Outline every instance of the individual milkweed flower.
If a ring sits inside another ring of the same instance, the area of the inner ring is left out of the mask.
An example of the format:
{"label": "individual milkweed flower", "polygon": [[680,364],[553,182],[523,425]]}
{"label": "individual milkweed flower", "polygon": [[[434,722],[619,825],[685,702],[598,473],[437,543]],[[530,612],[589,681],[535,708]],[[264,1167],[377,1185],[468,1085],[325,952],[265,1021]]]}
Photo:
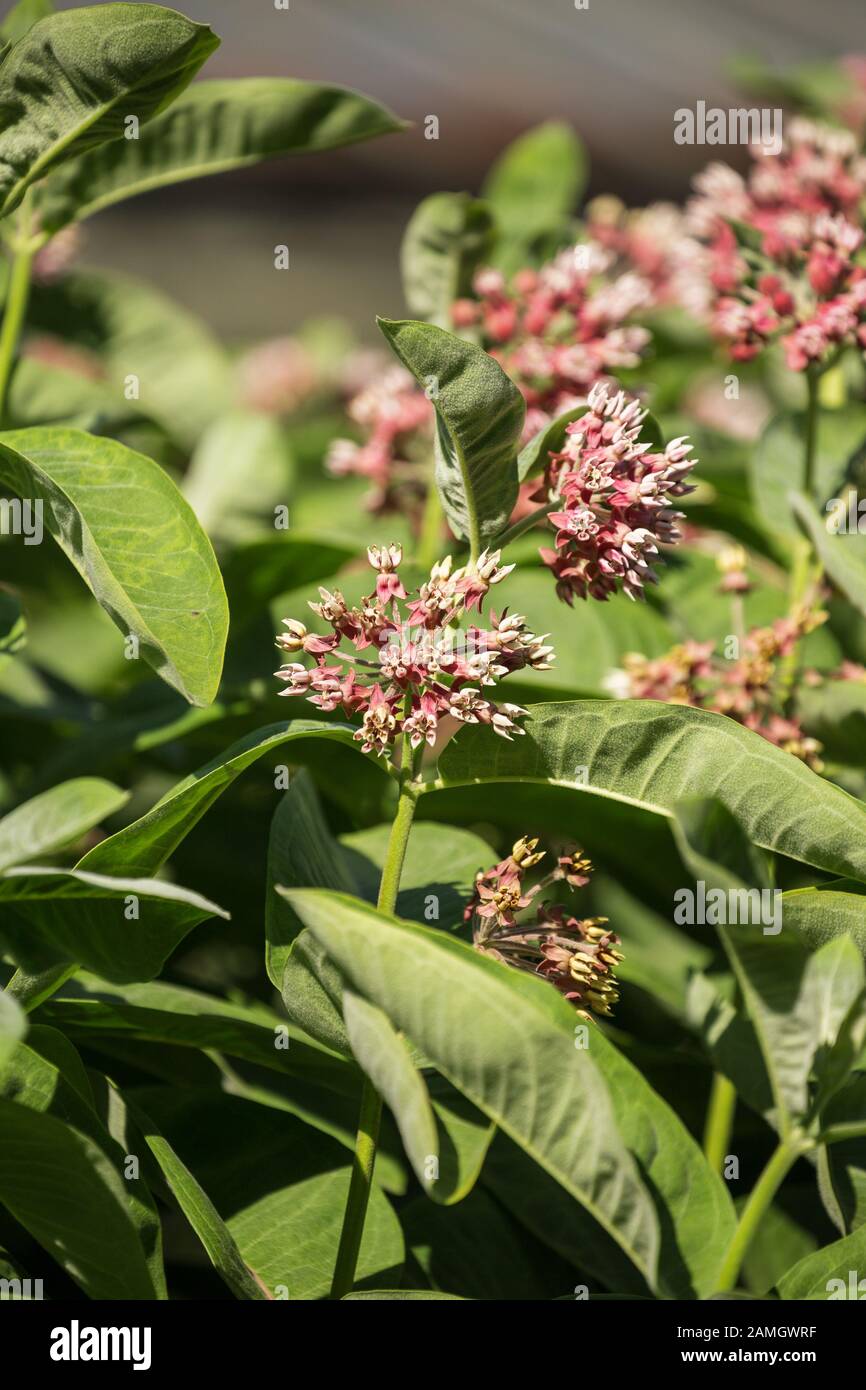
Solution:
{"label": "individual milkweed flower", "polygon": [[342,594],[320,588],[320,602],[310,602],[310,609],[332,629],[328,634],[313,633],[295,617],[282,620],[286,630],[276,638],[277,647],[292,655],[303,653],[313,662],[289,661],[274,674],[285,685],[282,695],[302,695],[321,710],[361,717],[355,736],[366,751],[386,758],[397,740],[405,736],[411,751],[435,743],[442,717],[449,715],[464,723],[485,724],[505,740],[521,734],[527,711],[514,703],[499,702],[486,693],[515,670],[548,669],[554,655],[520,615],[492,614],[487,627],[476,622],[460,627],[472,609],[480,611],[491,587],[503,581],[514,566],[502,566],[500,552],[484,552],[476,564],[453,569],[450,556],[433,566],[429,577],[416,592],[408,595],[398,573],[403,552],[398,545],[370,546],[367,557],[377,576],[375,591],[350,608]]}
{"label": "individual milkweed flower", "polygon": [[[546,978],[570,1000],[586,1020],[593,1014],[608,1018],[620,996],[614,970],[623,957],[617,949],[619,940],[602,917],[575,918],[561,903],[536,901],[545,890],[562,881],[572,892],[586,885],[591,873],[591,863],[578,849],[559,855],[555,869],[528,888],[525,877],[546,856],[537,850],[538,839],[517,840],[508,856],[488,870],[477,873],[473,893],[464,910],[464,921],[471,926],[475,949],[511,967]],[[534,915],[527,916],[527,909],[534,909]]]}
{"label": "individual milkweed flower", "polygon": [[684,438],[673,439],[660,453],[639,438],[646,415],[638,401],[601,383],[590,392],[588,412],[568,425],[563,451],[551,454],[543,485],[537,497],[555,500],[548,519],[556,532],[555,550],[542,549],[541,558],[554,574],[558,596],[571,605],[575,597],[605,600],[620,588],[633,599],[642,597],[645,584],[658,582],[653,565],[660,555],[659,546],[674,544],[682,538],[677,523],[683,516],[669,504],[693,489],[685,482],[696,461],[689,457],[691,447]]}

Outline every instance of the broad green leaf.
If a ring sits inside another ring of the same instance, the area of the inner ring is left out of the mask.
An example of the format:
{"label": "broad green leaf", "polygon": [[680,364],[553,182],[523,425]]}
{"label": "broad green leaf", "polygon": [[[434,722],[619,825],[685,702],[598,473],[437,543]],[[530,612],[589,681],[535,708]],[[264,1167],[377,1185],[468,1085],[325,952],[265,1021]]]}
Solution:
{"label": "broad green leaf", "polygon": [[[328,1296],[350,1178],[346,1149],[289,1114],[254,1105],[212,1089],[172,1087],[145,1091],[140,1100],[178,1155],[206,1191],[224,1219],[244,1261],[276,1299],[316,1299]],[[404,1254],[399,1222],[385,1195],[375,1184],[371,1192],[358,1269],[358,1282],[362,1287],[379,1284],[389,1287],[399,1284]]]}
{"label": "broad green leaf", "polygon": [[161,1043],[205,1050],[213,1049],[352,1098],[360,1096],[360,1075],[355,1065],[305,1038],[269,1009],[238,1005],[197,991],[157,982],[132,985],[115,985],[81,971],[42,1007],[41,1016],[73,1037],[80,1036],[92,1042],[113,1036],[149,1044]]}
{"label": "broad green leaf", "polygon": [[205,705],[213,701],[219,684],[228,627],[228,611],[223,584],[212,548],[190,508],[166,473],[153,461],[112,440],[95,437],[74,429],[48,427],[0,434],[0,482],[23,497],[42,501],[46,526],[97,599],[124,634],[137,638],[140,656],[192,704]]}
{"label": "broad green leaf", "polygon": [[436,482],[448,522],[457,537],[468,539],[476,553],[505,528],[516,500],[518,489],[516,455],[525,413],[524,399],[496,361],[481,348],[431,324],[381,319],[377,322],[394,352],[427,392],[435,407],[437,427]]}
{"label": "broad green leaf", "polygon": [[220,418],[205,432],[194,451],[183,485],[183,492],[203,528],[211,538],[235,544],[254,538],[267,530],[273,533],[276,505],[287,506],[292,486],[292,460],[285,435],[275,417],[250,411],[235,410]]}
{"label": "broad green leaf", "polygon": [[[851,941],[841,935],[811,953],[800,937],[785,931],[782,920],[759,926],[750,915],[750,922],[716,926],[734,971],[762,1052],[775,1103],[775,1122],[785,1138],[797,1127],[807,1126],[853,1065],[856,1055],[849,1044],[848,1029],[866,1021],[866,972],[860,953]],[[763,886],[753,875],[745,879],[737,871],[752,854],[731,814],[718,803],[702,801],[681,804],[677,818],[677,834],[683,857],[695,877],[704,880],[708,888],[727,895]],[[712,854],[723,840],[734,850],[724,861]],[[813,1076],[818,1080],[817,1093],[811,1086]]]}
{"label": "broad green leaf", "polygon": [[826,571],[828,577],[861,615],[866,614],[866,533],[831,532],[827,523],[832,517],[820,515],[815,506],[802,494],[792,494],[792,507],[799,521],[803,524]]}
{"label": "broad green leaf", "polygon": [[611,1233],[652,1285],[655,1281],[660,1236],[655,1209],[614,1121],[612,1098],[594,1061],[594,1049],[576,1050],[572,1010],[539,980],[532,997],[500,966],[443,933],[399,923],[350,898],[318,890],[293,890],[286,895],[300,918],[311,929],[355,989],[377,1004],[459,1090],[509,1134]]}
{"label": "broad green leaf", "polygon": [[0,1098],[0,1127],[5,1138],[0,1153],[0,1201],[92,1299],[152,1300],[157,1295],[138,1235],[126,1208],[125,1181],[95,1143],[78,1130],[49,1115]]}
{"label": "broad green leaf", "polygon": [[819,887],[793,890],[784,894],[782,900],[783,919],[787,927],[794,927],[812,950],[841,935],[848,936],[866,958],[866,898],[862,884],[837,880]]}
{"label": "broad green leaf", "polygon": [[[729,1198],[676,1117],[600,1031],[592,1027],[582,1048],[573,1010],[543,981],[504,968],[447,934],[395,921],[337,894],[297,890],[289,898],[353,986],[379,1006],[444,1075],[538,1163],[572,1199],[579,1201],[627,1255],[649,1285],[685,1297],[685,1290],[712,1288],[734,1222]],[[636,1173],[646,1174],[659,1204],[645,1205],[645,1188]]]}
{"label": "broad green leaf", "polygon": [[244,1300],[261,1300],[267,1298],[267,1294],[244,1262],[233,1237],[206,1192],[142,1108],[126,1094],[124,1102],[160,1169],[176,1201],[205,1250],[212,1264],[236,1298]]}
{"label": "broad green leaf", "polygon": [[[271,724],[244,737],[174,787],[149,812],[95,847],[76,866],[89,872],[151,875],[155,873],[218,797],[238,775],[258,759],[286,744],[299,743],[299,760],[316,765],[317,758],[335,763],[336,744],[358,756],[358,761],[370,768],[371,760],[362,755],[349,727],[307,720]],[[373,775],[383,778],[386,774],[377,768]]]}
{"label": "broad green leaf", "polygon": [[778,1291],[783,1300],[817,1300],[862,1299],[866,1290],[866,1282],[860,1282],[863,1268],[866,1264],[866,1225],[856,1231],[800,1260],[778,1281]]}
{"label": "broad green leaf", "polygon": [[279,595],[316,581],[325,581],[334,576],[342,564],[356,555],[358,549],[348,540],[339,541],[323,534],[298,532],[294,527],[291,531],[237,546],[226,559],[223,570],[232,619],[232,628],[254,616]]}
{"label": "broad green leaf", "polygon": [[617,975],[625,984],[640,987],[656,1004],[660,1004],[680,1021],[686,1019],[689,982],[695,973],[707,969],[713,957],[712,943],[697,942],[634,897],[614,878],[603,876],[593,881],[593,910],[607,917],[625,943],[623,961],[617,966]]}
{"label": "broad green leaf", "polygon": [[117,412],[123,409],[134,387],[136,410],[154,419],[186,453],[191,450],[204,429],[224,413],[233,396],[229,358],[208,328],[193,314],[145,282],[118,273],[78,269],[54,284],[33,287],[27,318],[34,329],[96,353],[107,378],[104,389],[114,392]]}
{"label": "broad green leaf", "polygon": [[164,186],[247,166],[275,156],[333,149],[403,128],[404,123],[371,99],[348,89],[294,79],[263,77],[199,82],[178,96],[168,108],[141,130],[138,140],[105,144],[66,164],[47,181],[39,204],[44,226],[53,232],[72,220],[82,220],[115,203]]}
{"label": "broad green leaf", "polygon": [[59,165],[99,145],[125,136],[125,118],[132,113],[142,125],[169,104],[186,86],[220,41],[207,26],[195,24],[176,12],[156,5],[115,3],[50,14],[27,31],[3,63],[4,118],[0,144],[0,216],[5,216],[20,203],[28,187]]}
{"label": "broad green leaf", "polygon": [[18,0],[6,16],[0,28],[0,37],[8,43],[18,43],[37,21],[53,13],[56,8],[51,0]]}
{"label": "broad green leaf", "polygon": [[480,1187],[456,1207],[442,1208],[419,1196],[400,1213],[403,1230],[412,1253],[432,1288],[470,1299],[497,1301],[525,1301],[553,1299],[574,1289],[575,1272],[541,1245],[515,1221],[511,1212]]}
{"label": "broad green leaf", "polygon": [[129,794],[106,781],[93,777],[81,777],[64,782],[20,805],[0,820],[0,872],[13,865],[50,855],[77,841],[84,833],[121,809],[128,802]]}
{"label": "broad green leaf", "polygon": [[824,1141],[818,1155],[818,1175],[820,1195],[830,1218],[841,1234],[845,1235],[866,1225],[866,1074],[860,1071],[828,1102],[822,1120],[822,1137]]}
{"label": "broad green leaf", "polygon": [[201,895],[165,880],[114,877],[72,869],[68,871],[34,866],[13,868],[0,878],[0,901],[4,906],[0,937],[22,969],[38,971],[46,960],[77,963],[118,983],[145,981],[157,976],[171,953],[195,925],[212,916],[229,917],[225,911]]}
{"label": "broad green leaf", "polygon": [[[799,534],[795,513],[792,509],[791,494],[803,490],[805,478],[805,445],[807,430],[805,415],[784,414],[776,417],[767,425],[751,456],[750,478],[753,501],[757,512],[771,528],[792,537]],[[838,496],[852,460],[866,443],[866,406],[853,404],[841,409],[822,412],[818,429],[814,469],[815,497],[822,504],[829,497]]]}
{"label": "broad green leaf", "polygon": [[96,381],[80,373],[24,356],[18,359],[11,374],[6,412],[10,429],[21,429],[52,424],[64,424],[86,429],[94,434],[113,433],[141,416],[135,404],[126,400],[121,392],[104,381]]}
{"label": "broad green leaf", "polygon": [[452,328],[451,307],[455,300],[469,295],[475,269],[487,259],[493,242],[494,226],[489,210],[483,202],[465,193],[437,193],[423,200],[409,221],[401,247],[401,266],[405,300],[412,314],[446,329]]}
{"label": "broad green leaf", "polygon": [[[481,729],[463,730],[444,750],[439,760],[440,782],[419,799],[422,816],[497,818],[496,810],[509,804],[505,786],[515,789],[525,826],[539,826],[538,814],[567,834],[582,802],[591,801],[593,817],[600,817],[604,798],[644,812],[632,822],[650,830],[653,816],[671,820],[677,803],[688,797],[714,797],[726,806],[752,843],[837,874],[866,881],[866,809],[853,797],[826,782],[800,762],[726,717],[688,707],[667,706],[653,701],[584,701],[532,706],[525,736],[509,744]],[[545,796],[532,796],[537,787]]]}
{"label": "broad green leaf", "polygon": [[563,122],[549,121],[527,131],[508,146],[493,166],[481,192],[492,206],[500,233],[496,259],[506,270],[513,271],[566,240],[569,234],[570,218],[583,191],[588,176],[587,159],[583,146],[571,127]]}
{"label": "broad green leaf", "polygon": [[49,1116],[67,1125],[94,1145],[106,1161],[110,1176],[123,1179],[120,1185],[122,1203],[135,1231],[148,1268],[154,1292],[151,1297],[166,1298],[166,1291],[162,1255],[162,1236],[159,1216],[145,1179],[126,1175],[125,1160],[131,1149],[117,1142],[94,1109],[92,1090],[79,1055],[68,1039],[54,1029],[38,1026],[31,1029],[27,1045],[19,1046],[0,1071],[0,1098]]}

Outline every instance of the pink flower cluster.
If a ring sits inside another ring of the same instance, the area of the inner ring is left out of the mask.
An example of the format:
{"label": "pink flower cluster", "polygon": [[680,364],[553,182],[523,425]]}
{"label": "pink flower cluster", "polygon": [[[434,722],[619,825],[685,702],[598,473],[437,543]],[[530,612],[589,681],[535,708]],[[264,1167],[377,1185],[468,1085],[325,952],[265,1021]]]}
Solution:
{"label": "pink flower cluster", "polygon": [[[500,272],[486,267],[477,273],[472,287],[477,298],[455,301],[451,313],[455,331],[471,332],[502,365],[527,400],[524,443],[563,411],[582,403],[593,384],[619,369],[636,366],[650,336],[646,329],[626,322],[635,312],[648,306],[653,295],[648,281],[633,270],[611,276],[615,253],[591,241],[564,250],[538,270],[523,269],[508,283]],[[361,444],[341,437],[333,442],[326,461],[327,470],[339,477],[352,474],[366,478],[372,483],[367,505],[375,512],[398,510],[411,515],[418,510],[428,481],[426,469],[432,446],[433,407],[405,368],[395,365],[351,401],[347,412],[364,434]]]}
{"label": "pink flower cluster", "polygon": [[[830,349],[853,342],[866,349],[866,270],[858,255],[864,240],[861,203],[866,191],[866,163],[851,132],[792,118],[782,152],[776,157],[757,147],[752,151],[754,161],[747,180],[723,164],[711,164],[696,180],[697,195],[688,206],[691,229],[708,244],[709,278],[714,294],[712,326],[735,360],[750,361],[770,342],[780,339],[789,368],[799,371],[826,362]],[[745,228],[745,246],[735,224]]]}
{"label": "pink flower cluster", "polygon": [[682,538],[676,524],[683,515],[672,508],[671,501],[693,490],[685,481],[696,461],[688,457],[692,447],[682,437],[671,441],[661,453],[639,438],[646,414],[637,400],[599,384],[590,391],[588,412],[568,425],[564,451],[552,454],[539,497],[557,504],[548,519],[556,531],[555,550],[542,549],[541,558],[554,574],[558,596],[571,605],[574,597],[606,600],[620,587],[632,600],[643,596],[644,584],[658,581],[652,565],[659,555],[659,545],[675,543]]}
{"label": "pink flower cluster", "polygon": [[743,654],[734,662],[714,659],[714,643],[687,641],[655,660],[632,654],[624,659],[624,673],[617,673],[610,685],[612,693],[633,698],[650,699],[708,709],[728,716],[820,771],[820,743],[805,735],[798,721],[781,713],[776,683],[777,662],[792,653],[801,639],[824,621],[826,614],[803,608],[790,616],[776,620],[770,627],[751,630],[743,639]]}
{"label": "pink flower cluster", "polygon": [[368,385],[349,402],[348,415],[365,433],[363,444],[342,437],[332,441],[326,461],[327,470],[336,476],[356,475],[367,479],[372,484],[367,506],[375,513],[397,510],[412,513],[423,498],[424,480],[419,474],[418,463],[430,455],[433,414],[432,405],[406,368],[395,364],[388,366],[376,382]]}
{"label": "pink flower cluster", "polygon": [[418,590],[408,595],[398,572],[403,557],[400,546],[369,547],[368,558],[377,575],[375,591],[350,608],[341,593],[320,589],[321,602],[309,606],[331,629],[327,636],[311,633],[296,619],[283,620],[287,631],[276,638],[278,647],[288,653],[303,653],[314,659],[311,666],[295,661],[283,665],[275,674],[287,686],[282,695],[304,695],[323,712],[342,709],[347,716],[361,716],[361,725],[354,735],[365,751],[387,757],[396,740],[405,736],[413,750],[435,743],[439,723],[446,715],[469,724],[486,724],[505,739],[524,732],[518,722],[527,712],[515,704],[497,704],[486,692],[512,671],[524,669],[547,670],[553,658],[552,648],[527,628],[525,617],[506,612],[490,614],[488,627],[456,625],[476,608],[479,614],[488,591],[505,578],[514,566],[500,566],[500,552],[483,552],[476,564],[453,570],[450,556],[438,563]]}
{"label": "pink flower cluster", "polygon": [[614,255],[596,242],[588,241],[563,250],[538,270],[522,269],[509,284],[500,271],[488,268],[478,271],[472,284],[476,298],[457,301],[451,310],[455,329],[479,328],[484,345],[520,389],[528,404],[524,438],[528,440],[560,413],[580,403],[597,381],[620,369],[637,366],[650,335],[645,328],[626,322],[635,312],[650,305],[652,294],[648,281],[633,270],[610,278]]}
{"label": "pink flower cluster", "polygon": [[528,872],[544,858],[544,852],[537,852],[538,839],[516,841],[510,854],[488,871],[477,874],[472,897],[464,910],[464,921],[472,926],[474,945],[478,951],[516,969],[542,976],[556,986],[587,1020],[591,1012],[609,1018],[619,995],[614,970],[623,957],[616,948],[620,940],[608,927],[606,917],[577,918],[569,914],[563,905],[553,902],[538,903],[533,917],[521,920],[521,916],[543,890],[563,882],[573,891],[588,884],[592,864],[577,850],[559,856],[553,871],[529,888],[523,883]]}

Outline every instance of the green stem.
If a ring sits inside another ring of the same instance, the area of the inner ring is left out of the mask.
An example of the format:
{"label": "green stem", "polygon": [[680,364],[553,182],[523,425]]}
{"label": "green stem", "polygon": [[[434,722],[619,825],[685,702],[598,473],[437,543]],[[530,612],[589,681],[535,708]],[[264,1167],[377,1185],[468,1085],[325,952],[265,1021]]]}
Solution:
{"label": "green stem", "polygon": [[[332,1299],[340,1299],[352,1289],[373,1178],[383,1100],[369,1080],[364,1080],[351,1179],[331,1289]],[[417,798],[417,788],[413,779],[413,757],[408,738],[404,737],[400,792],[396,815],[392,826],[382,873],[377,906],[383,913],[394,913]]]}
{"label": "green stem", "polygon": [[711,1089],[704,1134],[704,1152],[709,1165],[714,1172],[721,1173],[728,1152],[737,1100],[737,1090],[725,1075],[715,1072]]}
{"label": "green stem", "polygon": [[804,490],[807,496],[811,498],[813,494],[819,408],[819,374],[810,369],[807,374],[808,397],[806,419]]}
{"label": "green stem", "polygon": [[426,498],[418,540],[417,562],[422,569],[429,570],[441,558],[443,510],[438,490],[431,476]]}
{"label": "green stem", "polygon": [[0,330],[0,423],[6,424],[6,405],[9,381],[25,317],[30,289],[30,273],[36,246],[28,237],[29,228],[24,221],[29,218],[29,206],[22,205],[21,216],[21,240],[16,242]]}
{"label": "green stem", "polygon": [[517,521],[497,538],[496,545],[498,549],[503,549],[510,543],[540,522],[546,519],[550,512],[556,508],[557,503],[552,503],[528,514]]}
{"label": "green stem", "polygon": [[31,1012],[56,992],[70,978],[77,972],[79,965],[63,963],[48,968],[35,974],[29,974],[19,967],[6,985],[6,992],[13,997],[26,1012]]}
{"label": "green stem", "polygon": [[796,1160],[804,1151],[802,1145],[789,1141],[781,1141],[767,1164],[741,1213],[740,1219],[722,1265],[718,1286],[718,1292],[727,1292],[735,1287],[743,1261],[765,1215],[782,1183]]}

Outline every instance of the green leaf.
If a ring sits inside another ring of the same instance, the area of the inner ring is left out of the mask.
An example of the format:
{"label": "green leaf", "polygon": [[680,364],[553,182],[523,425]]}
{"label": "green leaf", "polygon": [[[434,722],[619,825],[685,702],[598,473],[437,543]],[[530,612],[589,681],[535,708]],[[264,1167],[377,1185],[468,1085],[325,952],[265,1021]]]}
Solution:
{"label": "green leaf", "polygon": [[124,1094],[124,1103],[157,1163],[177,1203],[202,1245],[215,1269],[236,1298],[243,1300],[264,1300],[268,1295],[245,1263],[231,1233],[207,1194],[144,1110],[128,1096]]}
{"label": "green leaf", "polygon": [[203,528],[211,538],[236,544],[260,535],[266,527],[273,534],[276,505],[287,506],[292,486],[292,459],[285,434],[274,417],[251,411],[235,410],[217,420],[207,429],[196,447],[184,479],[183,492]]}
{"label": "green leaf", "polygon": [[[857,1058],[848,1036],[849,1028],[866,1025],[866,971],[858,949],[845,937],[838,937],[812,952],[780,922],[764,927],[746,924],[716,926],[734,971],[759,1042],[775,1102],[775,1121],[784,1139],[796,1128],[808,1125],[843,1079]],[[726,893],[762,887],[761,881],[727,869],[727,862],[739,866],[752,854],[730,813],[717,802],[684,803],[678,811],[678,838],[684,859],[691,871],[711,888]],[[734,855],[721,863],[708,856],[722,840],[734,846]],[[814,1075],[818,1082],[817,1093],[810,1084]]]}
{"label": "green leaf", "polygon": [[[336,744],[372,769],[371,760],[361,753],[349,727],[307,720],[271,724],[248,734],[172,788],[149,812],[96,846],[78,862],[77,868],[97,873],[153,875],[236,777],[260,758],[285,744],[299,743],[299,761],[310,762],[315,766],[317,759],[335,763]],[[377,765],[374,775],[383,779],[386,775]]]}
{"label": "green leaf", "polygon": [[[782,414],[769,421],[752,453],[750,463],[750,484],[755,510],[772,529],[792,537],[800,534],[790,495],[802,491],[805,481],[805,445],[807,425],[805,414]],[[866,442],[866,409],[861,403],[822,413],[817,436],[814,467],[815,496],[822,503],[828,498],[839,495],[852,461]]]}
{"label": "green leaf", "polygon": [[534,127],[519,137],[506,149],[493,166],[482,189],[482,195],[491,205],[501,234],[496,261],[510,272],[537,258],[537,252],[562,243],[569,236],[571,216],[584,189],[588,175],[587,157],[582,144],[570,126],[563,122],[551,121]]}
{"label": "green leaf", "polygon": [[0,901],[5,905],[0,937],[22,969],[36,973],[49,960],[79,964],[117,983],[147,981],[159,974],[169,955],[194,926],[212,915],[227,918],[229,914],[200,894],[163,880],[113,877],[98,874],[33,866],[13,868],[0,878]]}
{"label": "green leaf", "polygon": [[33,287],[27,317],[33,328],[97,354],[105,371],[107,385],[115,394],[118,411],[123,407],[132,377],[137,378],[137,410],[155,419],[184,451],[190,452],[204,429],[224,412],[234,390],[228,357],[209,329],[194,315],[145,282],[117,273],[76,270],[55,284]]}
{"label": "green leaf", "polygon": [[410,321],[379,320],[378,324],[396,355],[428,393],[435,407],[437,425],[436,482],[448,522],[457,537],[468,539],[475,553],[504,530],[518,493],[516,455],[525,413],[524,399],[496,361],[482,349],[434,325]]}
{"label": "green leaf", "polygon": [[812,503],[802,494],[792,494],[792,507],[797,517],[803,524],[826,571],[827,575],[861,615],[866,613],[866,533],[835,533],[827,528],[830,515],[822,517]]}
{"label": "green leaf", "polygon": [[141,656],[193,705],[211,704],[219,685],[228,626],[228,609],[221,577],[211,545],[190,508],[166,473],[153,461],[112,440],[99,438],[74,429],[48,427],[0,434],[0,482],[23,497],[42,501],[46,526],[97,599],[123,633],[137,637]]}
{"label": "green leaf", "polygon": [[129,794],[106,781],[93,777],[80,777],[61,783],[20,805],[0,820],[0,872],[14,865],[50,855],[79,840],[82,835],[121,809],[129,799]]}
{"label": "green leaf", "polygon": [[[446,1077],[534,1159],[563,1192],[584,1206],[634,1264],[649,1285],[683,1297],[691,1288],[712,1289],[733,1223],[733,1213],[722,1182],[712,1174],[680,1122],[624,1057],[593,1027],[583,1048],[575,1031],[575,1012],[544,982],[507,969],[445,933],[397,922],[345,897],[318,891],[293,891],[289,900],[355,988],[377,1004]],[[646,1175],[659,1204],[650,1201],[640,1173]]]}
{"label": "green leaf", "polygon": [[0,216],[5,216],[20,203],[27,188],[54,168],[96,146],[125,135],[124,118],[133,113],[142,125],[181,92],[220,42],[207,26],[195,24],[176,12],[153,4],[115,4],[88,7],[49,15],[26,32],[3,63],[4,119],[0,142]]}
{"label": "green leaf", "polygon": [[10,378],[7,411],[9,428],[19,429],[56,424],[64,424],[86,429],[95,434],[109,434],[139,418],[138,408],[127,401],[121,393],[102,381],[95,381],[79,373],[25,356],[16,360]]}
{"label": "green leaf", "polygon": [[291,890],[287,895],[297,914],[313,932],[355,989],[376,1003],[449,1080],[517,1142],[603,1225],[654,1285],[660,1233],[652,1201],[617,1130],[609,1092],[594,1060],[595,1038],[589,1051],[575,1048],[574,1015],[561,998],[539,981],[522,980],[446,934],[395,921],[344,895],[315,890]]}
{"label": "green leaf", "polygon": [[136,1229],[127,1211],[123,1179],[97,1145],[78,1130],[49,1115],[0,1098],[0,1126],[5,1137],[0,1155],[0,1199],[13,1215],[91,1298],[151,1300],[157,1295]]}
{"label": "green leaf", "polygon": [[294,79],[263,77],[199,82],[181,94],[170,107],[141,130],[138,140],[104,144],[67,164],[48,179],[39,205],[44,227],[53,232],[73,220],[81,220],[127,198],[168,185],[251,165],[275,156],[328,150],[403,129],[405,124],[373,100],[349,89]]}
{"label": "green leaf", "polygon": [[62,1122],[94,1145],[106,1163],[112,1189],[117,1192],[114,1180],[122,1177],[119,1187],[122,1205],[133,1226],[148,1269],[153,1291],[151,1297],[166,1298],[162,1251],[162,1233],[158,1212],[144,1178],[127,1176],[125,1160],[132,1150],[126,1145],[121,1146],[96,1112],[90,1083],[76,1049],[61,1033],[41,1025],[30,1029],[27,1046],[19,1046],[0,1072],[0,1098]]}
{"label": "green leaf", "polygon": [[493,220],[486,204],[466,193],[437,193],[423,200],[409,221],[401,247],[401,265],[405,300],[411,313],[443,328],[452,328],[450,308],[455,300],[470,295],[474,270],[489,257],[494,235]]}
{"label": "green leaf", "polygon": [[833,873],[866,881],[866,811],[862,804],[759,736],[723,716],[688,707],[667,706],[653,701],[583,701],[532,706],[525,736],[510,744],[482,729],[468,728],[448,744],[439,759],[440,781],[419,799],[421,816],[498,819],[497,811],[510,802],[504,787],[513,787],[524,825],[540,825],[539,815],[560,834],[570,834],[585,801],[594,820],[601,816],[606,798],[642,812],[631,822],[650,832],[653,816],[671,820],[677,803],[687,797],[714,797],[727,806],[747,837],[755,844]]}
{"label": "green leaf", "polygon": [[377,1289],[368,1291],[354,1292],[343,1296],[342,1301],[463,1301],[459,1296],[443,1292],[430,1290],[395,1290]]}
{"label": "green leaf", "polygon": [[[866,1259],[866,1225],[856,1231],[802,1259],[778,1281],[778,1290],[781,1298],[787,1300],[805,1300],[862,1299],[866,1283],[860,1283],[860,1273]],[[852,1282],[851,1271],[855,1272]]]}
{"label": "green leaf", "polygon": [[848,936],[866,959],[866,896],[862,885],[840,879],[818,887],[793,890],[784,894],[782,900],[785,926],[793,926],[812,950],[841,935]]}
{"label": "green leaf", "polygon": [[771,1206],[762,1216],[760,1225],[750,1245],[743,1263],[741,1282],[750,1293],[759,1296],[767,1295],[777,1284],[781,1276],[797,1261],[810,1255],[815,1249],[817,1241],[777,1206]]}

